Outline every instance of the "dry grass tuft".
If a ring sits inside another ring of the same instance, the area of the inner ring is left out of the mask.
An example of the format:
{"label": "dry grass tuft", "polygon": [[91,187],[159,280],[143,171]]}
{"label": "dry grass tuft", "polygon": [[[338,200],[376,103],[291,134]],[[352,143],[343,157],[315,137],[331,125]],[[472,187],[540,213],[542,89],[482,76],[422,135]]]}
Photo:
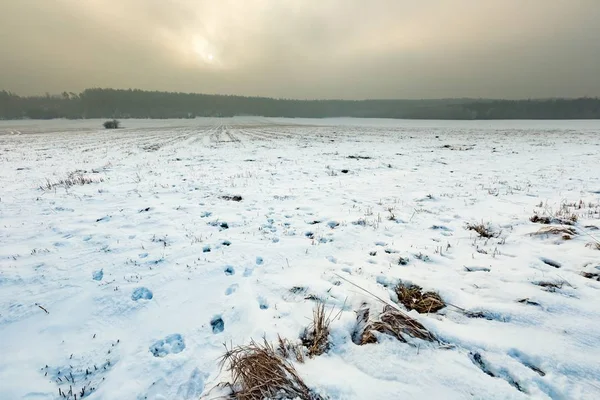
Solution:
{"label": "dry grass tuft", "polygon": [[534,223],[546,224],[546,225],[550,224],[571,225],[575,224],[579,217],[575,214],[569,214],[563,217],[558,216],[552,217],[544,215],[541,216],[535,213],[529,220]]}
{"label": "dry grass tuft", "polygon": [[486,224],[482,223],[475,224],[467,223],[465,229],[469,230],[474,231],[481,237],[486,238],[492,238],[497,237],[500,235],[498,233],[494,232],[489,223]]}
{"label": "dry grass tuft", "polygon": [[566,282],[559,282],[543,281],[533,283],[537,285],[544,288],[544,290],[548,291],[549,292],[554,292],[558,289],[562,289],[565,283]]}
{"label": "dry grass tuft", "polygon": [[264,339],[262,344],[253,341],[248,345],[227,349],[221,361],[222,365],[227,364],[232,376],[231,388],[233,398],[239,400],[289,399],[324,400],[321,396],[311,391],[299,376],[292,364],[284,358],[278,355],[274,347]]}
{"label": "dry grass tuft", "polygon": [[230,201],[239,202],[243,200],[242,196],[238,195],[232,195],[234,196],[227,195],[223,195],[225,196],[221,196],[221,199],[228,201]]}
{"label": "dry grass tuft", "polygon": [[396,286],[395,291],[399,300],[408,310],[415,310],[420,313],[425,313],[436,312],[445,307],[445,303],[437,293],[433,292],[427,292],[423,293],[421,287],[416,285],[405,285],[400,283]]}
{"label": "dry grass tuft", "polygon": [[313,311],[313,316],[311,324],[306,328],[301,336],[302,343],[308,350],[309,357],[318,356],[328,351],[330,346],[329,339],[329,327],[331,320],[331,312],[327,317],[325,310],[325,305],[323,302],[319,302],[315,307]]}
{"label": "dry grass tuft", "polygon": [[530,216],[530,221],[534,223],[548,224],[552,223],[552,218],[551,218],[548,216],[541,216],[537,214],[534,214],[531,218]]}
{"label": "dry grass tuft", "polygon": [[562,235],[564,239],[564,237],[569,235],[569,240],[573,236],[577,235],[577,231],[574,228],[566,226],[547,226],[549,227],[544,227],[540,229],[536,232],[532,233],[532,235],[540,236],[541,235]]}
{"label": "dry grass tuft", "polygon": [[283,357],[287,359],[293,355],[297,362],[304,363],[304,355],[301,345],[290,342],[289,340],[278,335],[278,353]]}
{"label": "dry grass tuft", "polygon": [[391,306],[386,305],[383,312],[380,316],[378,321],[370,322],[364,329],[360,343],[362,345],[369,343],[377,343],[377,338],[373,332],[375,331],[395,337],[402,342],[407,343],[407,336],[432,342],[437,340],[433,334],[428,331],[425,327],[416,320]]}
{"label": "dry grass tuft", "polygon": [[600,250],[600,242],[590,242],[586,244],[586,247],[592,248],[593,249]]}
{"label": "dry grass tuft", "polygon": [[352,341],[358,345],[363,344],[362,342],[364,333],[369,321],[370,311],[366,303],[363,303],[358,311],[356,311],[357,316],[356,317],[356,326],[352,333]]}
{"label": "dry grass tuft", "polygon": [[99,183],[105,180],[101,177],[94,177],[83,175],[81,172],[78,171],[69,173],[67,177],[63,179],[56,181],[52,181],[46,177],[46,182],[38,187],[42,190],[53,190],[58,187],[63,187],[67,189],[74,186],[81,186],[94,183]]}
{"label": "dry grass tuft", "polygon": [[581,275],[586,278],[598,281],[600,281],[600,273],[594,273],[586,272],[582,272]]}

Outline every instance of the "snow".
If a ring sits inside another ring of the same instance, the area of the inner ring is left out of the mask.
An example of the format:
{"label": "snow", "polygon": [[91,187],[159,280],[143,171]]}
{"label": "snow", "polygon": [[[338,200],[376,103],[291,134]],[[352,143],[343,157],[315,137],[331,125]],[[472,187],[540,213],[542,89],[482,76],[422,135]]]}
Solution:
{"label": "snow", "polygon": [[[104,131],[99,120],[67,121],[0,121],[0,244],[0,399],[56,399],[70,388],[88,399],[197,399],[229,376],[217,363],[225,344],[241,345],[264,337],[274,342],[278,334],[295,342],[309,322],[316,296],[324,299],[328,309],[343,310],[331,325],[331,350],[295,367],[310,388],[331,399],[464,398],[497,399],[600,399],[600,282],[583,277],[581,272],[600,273],[600,250],[588,245],[600,236],[600,170],[600,121],[422,121],[339,119],[334,120],[248,118],[169,120],[124,120],[124,129]],[[356,311],[365,302],[376,315],[384,305],[351,282],[386,300],[397,301],[392,287],[400,281],[435,291],[450,305],[435,314],[409,312],[447,345],[422,342],[413,347],[381,334],[379,343],[358,346],[350,339],[356,324]],[[528,221],[535,211],[553,214],[564,204],[581,202],[583,207],[575,209],[578,235],[564,241],[559,234],[530,235],[545,226]],[[498,237],[484,240],[464,225],[488,222]],[[92,181],[82,186],[42,188],[74,174]],[[539,282],[556,282],[557,288],[540,287]],[[460,308],[476,314],[482,318],[469,318]]]}

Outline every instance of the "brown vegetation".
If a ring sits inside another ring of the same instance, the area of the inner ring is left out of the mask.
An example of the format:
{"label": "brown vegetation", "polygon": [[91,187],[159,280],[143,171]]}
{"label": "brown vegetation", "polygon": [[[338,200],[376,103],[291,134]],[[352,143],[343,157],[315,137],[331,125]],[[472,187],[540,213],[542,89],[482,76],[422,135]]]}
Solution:
{"label": "brown vegetation", "polygon": [[360,344],[376,343],[377,339],[374,332],[380,332],[394,337],[400,341],[406,343],[407,341],[407,336],[432,342],[437,340],[434,335],[427,330],[421,323],[391,306],[387,305],[377,321],[372,322],[366,325],[361,336]]}
{"label": "brown vegetation", "polygon": [[221,361],[223,365],[227,364],[233,380],[229,385],[232,391],[232,398],[239,400],[290,399],[322,400],[321,396],[311,391],[299,376],[293,365],[287,360],[279,355],[271,344],[264,340],[262,344],[252,341],[249,345],[241,346],[227,350]]}
{"label": "brown vegetation", "polygon": [[318,356],[326,352],[329,348],[329,326],[331,321],[330,316],[326,316],[325,307],[324,302],[319,302],[315,307],[313,311],[313,318],[311,324],[306,328],[301,336],[302,343],[308,350],[309,357]]}
{"label": "brown vegetation", "polygon": [[482,223],[475,224],[467,223],[466,227],[464,227],[468,230],[475,231],[480,237],[487,238],[492,238],[497,237],[500,235],[498,233],[494,232],[489,223],[486,224]]}
{"label": "brown vegetation", "polygon": [[395,289],[399,302],[403,304],[408,310],[415,310],[420,313],[425,313],[436,312],[445,307],[445,303],[437,293],[433,292],[423,292],[421,287],[416,285],[406,285],[399,283]]}

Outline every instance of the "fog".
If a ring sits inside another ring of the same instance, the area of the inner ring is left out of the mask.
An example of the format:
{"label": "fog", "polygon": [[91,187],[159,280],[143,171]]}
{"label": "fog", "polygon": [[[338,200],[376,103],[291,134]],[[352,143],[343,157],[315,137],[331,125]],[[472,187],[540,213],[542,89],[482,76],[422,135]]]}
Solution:
{"label": "fog", "polygon": [[407,1],[403,0],[218,0],[0,0],[0,47],[1,51],[0,88],[23,94],[59,93],[93,87],[135,88],[157,90],[268,96],[290,98],[436,98],[459,97],[512,98],[600,96],[600,9],[597,0],[452,0]]}

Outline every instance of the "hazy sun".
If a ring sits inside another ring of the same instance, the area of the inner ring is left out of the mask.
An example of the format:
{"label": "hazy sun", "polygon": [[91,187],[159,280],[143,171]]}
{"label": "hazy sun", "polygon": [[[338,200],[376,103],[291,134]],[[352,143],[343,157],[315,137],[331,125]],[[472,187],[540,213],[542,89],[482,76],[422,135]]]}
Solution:
{"label": "hazy sun", "polygon": [[215,62],[214,50],[214,46],[208,41],[204,37],[198,36],[193,38],[192,43],[192,50],[195,55],[200,62],[209,63]]}

